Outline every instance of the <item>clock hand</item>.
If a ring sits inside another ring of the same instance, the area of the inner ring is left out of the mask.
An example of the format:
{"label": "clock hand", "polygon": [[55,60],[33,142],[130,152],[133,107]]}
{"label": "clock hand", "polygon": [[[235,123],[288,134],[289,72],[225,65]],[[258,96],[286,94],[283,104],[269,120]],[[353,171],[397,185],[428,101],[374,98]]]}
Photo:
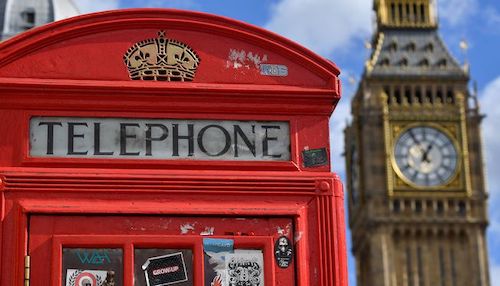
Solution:
{"label": "clock hand", "polygon": [[431,150],[433,146],[432,142],[431,145],[430,143],[424,152],[423,151],[422,157],[422,161],[424,161],[428,163],[430,163],[430,160],[428,159],[428,155]]}
{"label": "clock hand", "polygon": [[409,132],[410,136],[416,144],[420,146],[421,144],[422,143],[418,140],[417,139],[415,135],[414,134],[412,129],[410,129]]}
{"label": "clock hand", "polygon": [[[416,144],[416,145],[420,151],[420,153],[424,153],[424,149],[422,145],[420,140],[417,139],[412,129],[410,129],[409,132],[410,136]],[[423,160],[428,156],[423,156],[422,159]]]}

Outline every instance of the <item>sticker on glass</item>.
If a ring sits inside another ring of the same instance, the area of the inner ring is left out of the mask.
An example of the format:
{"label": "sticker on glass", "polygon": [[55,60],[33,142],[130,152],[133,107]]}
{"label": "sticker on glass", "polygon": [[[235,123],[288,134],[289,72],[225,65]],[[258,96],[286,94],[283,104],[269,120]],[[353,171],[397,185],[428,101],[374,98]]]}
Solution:
{"label": "sticker on glass", "polygon": [[227,281],[226,258],[229,254],[233,252],[234,241],[231,239],[222,239],[204,238],[203,241],[204,251],[205,269],[205,286],[228,286]]}
{"label": "sticker on glass", "polygon": [[304,165],[304,167],[310,168],[315,167],[324,166],[328,165],[328,156],[326,148],[322,148],[318,149],[304,150],[302,153]]}
{"label": "sticker on glass", "polygon": [[150,258],[142,265],[142,269],[145,273],[146,281],[148,286],[159,286],[170,285],[176,283],[184,282],[188,280],[186,268],[182,252],[176,253],[160,256]]}
{"label": "sticker on glass", "polygon": [[261,63],[260,68],[261,75],[269,76],[273,76],[284,77],[288,76],[288,67],[284,65],[274,64],[262,64]]}
{"label": "sticker on glass", "polygon": [[293,256],[293,249],[290,241],[287,237],[283,236],[276,241],[275,246],[275,258],[277,263],[280,268],[288,268],[292,260]]}
{"label": "sticker on glass", "polygon": [[114,271],[94,270],[70,269],[68,268],[66,278],[66,286],[115,286],[114,275]]}
{"label": "sticker on glass", "polygon": [[226,266],[228,278],[228,286],[264,286],[264,271],[263,254],[261,250],[235,250],[234,253],[226,255]]}
{"label": "sticker on glass", "polygon": [[107,249],[76,249],[75,252],[80,262],[83,264],[99,265],[110,264],[111,260],[110,255]]}

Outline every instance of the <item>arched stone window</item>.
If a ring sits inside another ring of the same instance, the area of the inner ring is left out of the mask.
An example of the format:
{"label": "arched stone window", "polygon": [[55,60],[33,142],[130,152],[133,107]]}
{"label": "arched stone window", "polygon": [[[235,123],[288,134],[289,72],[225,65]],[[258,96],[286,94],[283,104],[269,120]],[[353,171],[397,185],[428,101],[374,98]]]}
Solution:
{"label": "arched stone window", "polygon": [[388,46],[388,50],[392,52],[396,52],[398,48],[398,45],[396,41],[392,41]]}
{"label": "arched stone window", "polygon": [[406,67],[408,66],[408,60],[407,58],[403,58],[399,61],[398,65],[399,63],[399,66]]}
{"label": "arched stone window", "polygon": [[380,61],[380,66],[386,67],[389,66],[390,62],[388,58],[385,58]]}
{"label": "arched stone window", "polygon": [[23,24],[23,28],[26,30],[33,28],[35,26],[36,16],[36,12],[34,8],[32,7],[28,7],[22,11],[20,15],[24,23]]}
{"label": "arched stone window", "polygon": [[416,46],[415,42],[411,41],[413,42],[411,42],[406,46],[406,50],[410,52],[414,52],[416,50]]}
{"label": "arched stone window", "polygon": [[428,43],[424,48],[425,51],[428,52],[433,52],[434,50],[434,45],[432,43]]}
{"label": "arched stone window", "polygon": [[445,68],[447,65],[447,60],[445,59],[441,59],[437,61],[436,65],[441,68]]}
{"label": "arched stone window", "polygon": [[422,59],[419,63],[419,66],[424,67],[429,67],[430,63],[429,65],[429,60],[426,58]]}

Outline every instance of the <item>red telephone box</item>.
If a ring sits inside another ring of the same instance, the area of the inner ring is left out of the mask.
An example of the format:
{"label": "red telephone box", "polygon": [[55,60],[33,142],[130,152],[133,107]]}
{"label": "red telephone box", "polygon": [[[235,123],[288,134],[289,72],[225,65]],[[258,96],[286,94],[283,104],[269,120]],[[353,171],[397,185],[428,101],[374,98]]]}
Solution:
{"label": "red telephone box", "polygon": [[138,285],[193,285],[198,286],[235,285],[311,285],[347,285],[344,214],[342,186],[338,177],[330,172],[328,119],[340,97],[339,70],[334,64],[286,39],[256,27],[222,17],[183,11],[138,9],[85,15],[40,27],[0,44],[0,109],[1,285],[74,285],[83,286]]}

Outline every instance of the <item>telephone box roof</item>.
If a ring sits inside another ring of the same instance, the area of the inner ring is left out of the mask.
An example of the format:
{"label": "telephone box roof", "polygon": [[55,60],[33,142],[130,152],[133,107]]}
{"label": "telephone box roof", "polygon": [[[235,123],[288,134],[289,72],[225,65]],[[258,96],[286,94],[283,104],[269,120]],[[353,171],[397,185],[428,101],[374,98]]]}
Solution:
{"label": "telephone box roof", "polygon": [[34,88],[82,91],[124,92],[161,95],[172,91],[179,95],[189,93],[240,96],[246,98],[269,100],[271,95],[283,98],[296,98],[294,105],[301,103],[310,106],[308,113],[315,111],[311,103],[316,102],[322,106],[321,112],[331,113],[340,99],[341,87],[338,76],[340,72],[335,64],[290,40],[258,27],[227,18],[198,12],[166,9],[129,9],[103,12],[78,16],[33,29],[0,44],[0,89]]}

